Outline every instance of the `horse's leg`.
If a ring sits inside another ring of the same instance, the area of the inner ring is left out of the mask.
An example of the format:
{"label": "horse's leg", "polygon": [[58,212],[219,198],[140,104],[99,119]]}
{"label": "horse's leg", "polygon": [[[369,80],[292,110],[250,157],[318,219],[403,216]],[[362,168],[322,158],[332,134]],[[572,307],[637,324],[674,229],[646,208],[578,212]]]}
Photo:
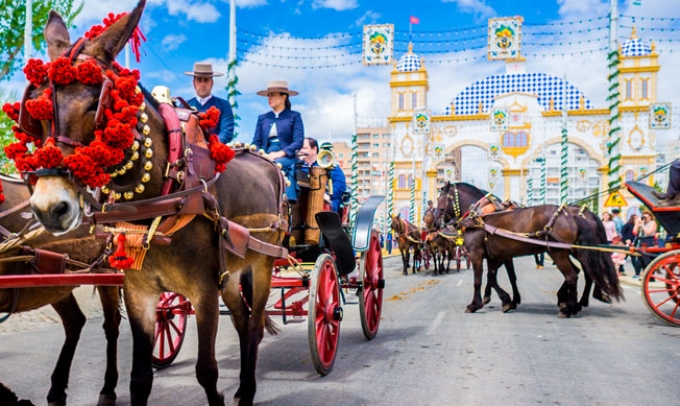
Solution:
{"label": "horse's leg", "polygon": [[[557,317],[564,318],[569,317],[578,313],[579,309],[577,301],[577,288],[578,274],[573,270],[572,265],[569,259],[569,252],[564,250],[560,250],[551,255],[557,267],[562,273],[564,277],[564,281],[563,285],[560,289],[564,297],[566,306],[560,309]],[[558,291],[558,300],[560,299]]]}
{"label": "horse's leg", "polygon": [[65,340],[59,355],[58,360],[51,376],[51,385],[47,398],[49,406],[66,405],[66,390],[68,383],[72,362],[82,329],[85,325],[86,319],[77,303],[73,294],[69,294],[69,296],[51,305],[60,317],[65,331]]}
{"label": "horse's leg", "polygon": [[495,290],[502,302],[502,309],[504,313],[515,308],[511,306],[512,299],[508,293],[499,286],[497,278],[498,270],[502,262],[497,260],[491,260],[487,259],[487,265],[488,269],[487,274],[487,287],[491,286]]}
{"label": "horse's leg", "polygon": [[131,330],[133,341],[132,366],[130,384],[130,397],[132,405],[147,405],[153,382],[153,372],[151,360],[153,349],[156,318],[156,308],[161,294],[152,290],[144,290],[140,288],[144,283],[143,279],[135,287],[134,279],[146,277],[142,272],[131,272],[126,275],[124,286],[124,300]]}
{"label": "horse's leg", "polygon": [[[259,345],[264,336],[264,330],[267,318],[265,310],[270,291],[272,261],[268,258],[260,257],[259,264],[253,265],[252,272],[240,278],[242,282],[242,289],[245,296],[250,298],[251,308],[249,317],[242,318],[241,328],[246,327],[245,335],[239,334],[241,340],[242,352],[245,356],[241,361],[240,385],[236,395],[240,405],[252,405],[256,390],[256,365],[258,357]],[[248,284],[251,279],[252,283]]]}
{"label": "horse's leg", "polygon": [[120,289],[117,287],[101,287],[97,287],[103,310],[104,318],[103,327],[107,343],[106,356],[106,368],[104,381],[104,385],[100,392],[98,405],[101,406],[115,405],[117,397],[115,391],[118,382],[117,351],[117,342],[119,335],[119,329],[121,320],[120,307]]}
{"label": "horse's leg", "polygon": [[410,248],[404,250],[401,246],[400,248],[402,257],[403,267],[404,267],[403,271],[403,275],[408,275],[408,269],[410,261]]}
{"label": "horse's leg", "polygon": [[217,287],[206,282],[199,285],[202,289],[197,289],[196,294],[189,297],[196,314],[196,320],[198,340],[198,351],[197,360],[195,366],[196,377],[199,384],[203,387],[207,397],[209,405],[224,405],[224,399],[222,394],[217,391],[218,370],[217,363],[215,356],[215,344],[219,318],[218,294]]}
{"label": "horse's leg", "polygon": [[521,296],[518,289],[517,283],[516,272],[515,274],[514,264],[512,259],[508,259],[503,262],[504,267],[505,266],[508,276],[510,282],[512,287],[512,296],[511,309],[516,309],[521,303]]}
{"label": "horse's leg", "polygon": [[483,269],[483,262],[484,256],[479,255],[473,260],[474,278],[474,288],[473,299],[471,303],[467,306],[465,312],[470,313],[475,312],[483,307],[481,295],[481,289]]}

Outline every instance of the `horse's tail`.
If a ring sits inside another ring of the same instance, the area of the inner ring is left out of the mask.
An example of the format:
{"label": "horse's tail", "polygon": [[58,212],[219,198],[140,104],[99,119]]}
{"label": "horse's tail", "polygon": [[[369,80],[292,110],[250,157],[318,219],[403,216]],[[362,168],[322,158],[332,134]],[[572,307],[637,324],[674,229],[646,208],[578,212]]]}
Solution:
{"label": "horse's tail", "polygon": [[[623,293],[619,284],[617,269],[613,263],[610,253],[601,251],[580,249],[578,253],[579,260],[590,277],[602,290],[618,301],[623,298]],[[578,216],[573,216],[578,228],[578,233],[577,244],[585,246],[595,247],[602,243],[606,243],[606,235],[603,223],[599,219],[598,217],[590,213],[590,222]],[[590,223],[594,222],[595,227]]]}

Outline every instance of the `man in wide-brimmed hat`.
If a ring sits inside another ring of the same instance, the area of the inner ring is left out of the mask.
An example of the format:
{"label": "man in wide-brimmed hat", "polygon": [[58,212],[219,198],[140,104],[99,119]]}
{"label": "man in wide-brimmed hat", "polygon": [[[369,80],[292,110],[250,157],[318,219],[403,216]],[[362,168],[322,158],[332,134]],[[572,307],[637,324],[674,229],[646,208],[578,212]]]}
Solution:
{"label": "man in wide-brimmed hat", "polygon": [[234,117],[232,108],[230,104],[227,100],[212,95],[212,89],[214,84],[213,77],[223,75],[223,73],[213,71],[212,64],[198,62],[194,64],[194,70],[191,72],[185,72],[186,75],[193,76],[193,85],[196,91],[196,96],[187,102],[199,112],[204,112],[213,106],[219,109],[220,113],[220,119],[217,125],[211,132],[217,134],[220,142],[225,143],[231,142],[234,136]]}
{"label": "man in wide-brimmed hat", "polygon": [[271,111],[259,116],[258,119],[252,144],[258,148],[263,148],[269,158],[282,165],[282,169],[292,183],[286,191],[289,200],[296,201],[295,178],[293,174],[298,151],[302,148],[304,140],[304,129],[302,119],[299,112],[291,110],[290,96],[298,95],[298,92],[288,89],[288,82],[280,80],[269,81],[267,89],[257,92],[258,95],[267,97]]}

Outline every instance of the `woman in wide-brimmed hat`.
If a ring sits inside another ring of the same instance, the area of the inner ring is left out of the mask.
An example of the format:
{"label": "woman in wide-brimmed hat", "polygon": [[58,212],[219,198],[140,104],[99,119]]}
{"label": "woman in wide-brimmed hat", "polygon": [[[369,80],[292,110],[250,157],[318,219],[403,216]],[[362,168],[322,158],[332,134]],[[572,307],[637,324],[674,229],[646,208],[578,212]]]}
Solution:
{"label": "woman in wide-brimmed hat", "polygon": [[261,96],[266,96],[272,111],[259,116],[258,119],[252,144],[264,150],[272,160],[281,164],[284,172],[292,183],[286,190],[287,197],[291,202],[296,200],[294,168],[298,151],[302,148],[304,140],[304,127],[300,113],[291,110],[290,96],[299,95],[296,91],[290,90],[286,81],[277,80],[268,82],[268,88],[256,93]]}

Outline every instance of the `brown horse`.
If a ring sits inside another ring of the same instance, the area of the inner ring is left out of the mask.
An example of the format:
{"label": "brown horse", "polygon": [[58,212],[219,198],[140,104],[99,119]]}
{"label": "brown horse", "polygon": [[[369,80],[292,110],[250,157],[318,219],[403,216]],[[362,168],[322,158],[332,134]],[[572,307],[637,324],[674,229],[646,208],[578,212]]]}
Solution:
{"label": "brown horse", "polygon": [[[580,216],[570,215],[565,208],[552,205],[545,205],[494,213],[479,218],[472,213],[458,223],[464,231],[465,245],[470,253],[475,273],[473,301],[467,306],[466,311],[473,312],[483,307],[480,292],[483,258],[487,259],[490,269],[496,269],[502,261],[518,256],[529,255],[547,251],[564,277],[564,283],[557,293],[559,310],[558,317],[569,317],[578,313],[582,307],[577,301],[577,288],[578,270],[568,256],[573,255],[580,262],[583,269],[602,290],[617,300],[623,296],[618,281],[618,274],[611,260],[610,254],[593,250],[581,249],[573,246],[595,246],[600,243],[598,230],[593,230],[589,223]],[[540,244],[541,239],[549,245]]]}
{"label": "brown horse", "polygon": [[[58,238],[45,233],[40,234],[40,228],[26,233],[26,227],[29,222],[22,214],[29,209],[28,205],[29,193],[24,183],[16,179],[1,177],[5,200],[0,206],[0,227],[15,234],[9,239],[7,235],[0,245],[0,287],[2,275],[30,274],[36,272],[36,266],[40,267],[42,272],[55,272],[59,270],[41,268],[45,265],[36,265],[37,260],[26,261],[26,247],[67,254],[70,259],[89,264],[98,259],[104,250],[104,243],[88,235],[87,225]],[[48,405],[65,405],[70,368],[79,339],[86,320],[72,293],[75,286],[53,287],[0,289],[0,312],[23,312],[33,310],[48,305],[52,306],[60,318],[64,327],[66,337],[52,375],[52,381],[47,397]],[[118,381],[117,360],[117,342],[121,317],[119,310],[120,296],[118,287],[101,287],[97,287],[103,308],[104,320],[103,326],[107,342],[107,361],[104,385],[100,392],[99,405],[107,405],[114,404],[116,399],[115,389]],[[20,257],[25,259],[17,262],[9,260]]]}
{"label": "brown horse", "polygon": [[417,227],[411,223],[401,218],[399,213],[397,216],[391,216],[391,228],[394,233],[394,237],[398,244],[403,263],[403,274],[408,276],[408,269],[410,262],[410,249],[413,248],[414,254],[412,272],[414,275],[419,266],[415,263],[421,259],[421,248],[422,242],[420,233]]}
{"label": "brown horse", "polygon": [[[234,399],[240,404],[252,404],[256,390],[255,372],[259,346],[268,320],[265,310],[270,291],[272,266],[275,258],[286,254],[280,246],[287,225],[282,213],[284,189],[280,171],[273,162],[248,150],[239,150],[220,175],[214,175],[217,168],[211,152],[186,140],[183,148],[172,143],[180,129],[169,130],[159,111],[167,107],[155,103],[147,92],[143,92],[145,102],[139,105],[139,120],[133,134],[138,143],[122,146],[127,162],[124,166],[104,167],[105,174],[117,169],[117,176],[108,183],[109,200],[104,207],[92,199],[84,189],[84,174],[65,169],[65,163],[54,169],[38,171],[30,206],[49,232],[60,234],[77,227],[88,206],[80,204],[84,198],[97,210],[93,217],[95,222],[133,221],[136,226],[150,226],[143,246],[149,249],[139,268],[127,270],[124,285],[124,299],[133,336],[133,359],[130,388],[132,405],[147,404],[153,382],[152,357],[157,302],[160,292],[171,291],[185,295],[194,306],[198,333],[197,381],[204,388],[209,405],[224,405],[223,395],[217,390],[218,368],[215,356],[215,344],[219,314],[218,293],[229,309],[239,337],[241,361],[240,384]],[[54,121],[44,123],[42,139],[52,135],[65,159],[79,156],[78,146],[89,145],[96,140],[95,129],[113,124],[103,123],[97,111],[106,109],[104,97],[97,97],[115,84],[85,85],[78,80],[67,84],[53,85]],[[134,33],[146,2],[141,0],[135,9],[92,38],[73,46],[66,26],[59,15],[51,13],[44,32],[51,60],[63,55],[70,57],[72,67],[92,62],[114,76],[125,74],[114,63],[114,59]],[[153,233],[157,224],[159,229],[172,230],[172,235]],[[117,203],[117,193],[125,194],[126,203]],[[169,184],[178,192],[167,194],[164,186]],[[46,132],[47,124],[51,124],[51,135]]]}

